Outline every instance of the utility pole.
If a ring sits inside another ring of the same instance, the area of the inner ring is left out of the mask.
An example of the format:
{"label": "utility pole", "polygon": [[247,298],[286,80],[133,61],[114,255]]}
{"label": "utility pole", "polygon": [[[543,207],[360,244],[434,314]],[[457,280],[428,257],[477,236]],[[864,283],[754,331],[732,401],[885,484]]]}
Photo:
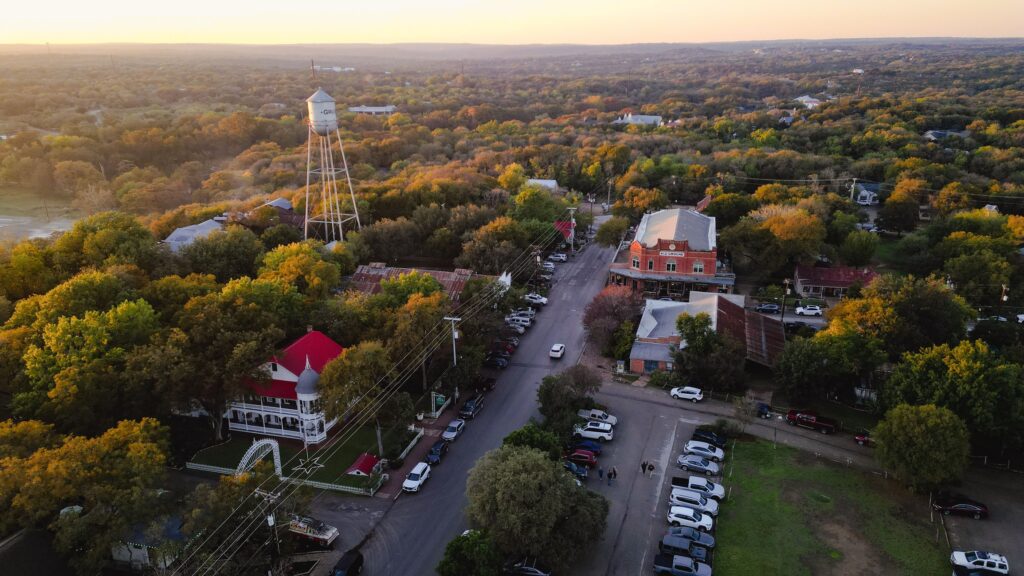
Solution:
{"label": "utility pole", "polygon": [[786,298],[790,291],[789,285],[790,281],[787,277],[784,281],[785,286],[782,298],[781,316],[780,321],[783,325],[783,329],[784,341],[785,339],[785,324],[784,322],[785,314]]}
{"label": "utility pole", "polygon": [[568,208],[570,215],[570,245],[571,253],[574,254],[575,252],[575,222],[574,215],[577,208],[575,207]]}
{"label": "utility pole", "polygon": [[857,178],[853,178],[850,189],[850,201],[854,201],[854,196],[856,188]]}
{"label": "utility pole", "polygon": [[[451,323],[453,360],[453,367],[457,366],[457,351],[456,342],[458,338],[458,332],[456,328],[456,322],[461,321],[461,317],[445,316],[443,319]],[[457,380],[454,391],[454,397],[456,401],[459,397]]]}

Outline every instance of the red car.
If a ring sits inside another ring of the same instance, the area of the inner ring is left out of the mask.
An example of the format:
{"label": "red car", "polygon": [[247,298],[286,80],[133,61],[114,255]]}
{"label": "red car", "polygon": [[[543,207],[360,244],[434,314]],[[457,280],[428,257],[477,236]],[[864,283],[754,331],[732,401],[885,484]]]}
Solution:
{"label": "red car", "polygon": [[829,419],[818,416],[816,413],[810,411],[790,410],[786,417],[788,425],[794,425],[819,431],[823,434],[828,434],[836,431],[836,423]]}
{"label": "red car", "polygon": [[594,453],[588,450],[581,449],[577,449],[564,458],[578,465],[584,466],[591,468],[597,465],[597,459]]}
{"label": "red car", "polygon": [[870,436],[870,431],[865,430],[855,435],[855,440],[858,445],[863,446],[874,447],[875,443],[873,439]]}

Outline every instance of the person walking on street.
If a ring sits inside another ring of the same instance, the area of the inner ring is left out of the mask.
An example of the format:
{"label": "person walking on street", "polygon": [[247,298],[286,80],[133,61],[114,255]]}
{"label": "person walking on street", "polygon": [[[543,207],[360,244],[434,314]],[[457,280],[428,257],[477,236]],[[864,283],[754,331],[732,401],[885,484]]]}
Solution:
{"label": "person walking on street", "polygon": [[612,480],[617,477],[617,469],[616,467],[612,467],[609,473],[608,485],[610,486],[612,484]]}
{"label": "person walking on street", "polygon": [[604,471],[603,467],[599,467],[598,469],[599,479],[603,479],[604,477]]}
{"label": "person walking on street", "polygon": [[652,463],[648,463],[647,466],[647,470],[649,473],[652,478],[653,476],[653,472],[656,466]]}
{"label": "person walking on street", "polygon": [[640,465],[641,469],[641,473],[642,475],[646,473],[647,468],[648,464],[647,461],[643,461]]}

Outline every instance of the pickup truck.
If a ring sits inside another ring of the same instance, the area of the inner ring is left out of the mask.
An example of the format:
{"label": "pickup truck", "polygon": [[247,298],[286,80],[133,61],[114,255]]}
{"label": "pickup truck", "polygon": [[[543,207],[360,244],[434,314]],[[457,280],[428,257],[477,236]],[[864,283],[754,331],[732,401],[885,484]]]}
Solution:
{"label": "pickup truck", "polygon": [[677,476],[672,478],[671,483],[672,487],[689,488],[689,481],[687,477],[681,477]]}
{"label": "pickup truck", "polygon": [[829,419],[817,416],[816,413],[796,410],[790,410],[787,415],[786,419],[788,424],[799,426],[819,431],[823,434],[827,434],[835,432],[836,428],[836,423]]}
{"label": "pickup truck", "polygon": [[654,559],[654,573],[659,574],[669,574],[673,576],[688,576],[692,575],[701,576],[711,576],[712,571],[710,566],[687,557],[668,554],[657,554]]}

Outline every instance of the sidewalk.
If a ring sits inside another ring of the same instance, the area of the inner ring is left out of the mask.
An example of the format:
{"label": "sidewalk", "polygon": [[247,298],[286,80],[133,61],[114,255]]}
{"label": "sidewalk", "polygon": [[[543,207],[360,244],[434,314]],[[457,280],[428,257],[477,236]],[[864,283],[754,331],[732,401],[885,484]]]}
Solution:
{"label": "sidewalk", "polygon": [[419,442],[413,448],[405,458],[401,467],[397,469],[387,471],[389,478],[374,495],[378,498],[395,499],[401,494],[401,486],[407,475],[417,463],[424,461],[431,446],[440,436],[450,421],[456,417],[453,410],[450,406],[435,419],[425,419],[417,424],[424,429],[424,433]]}

